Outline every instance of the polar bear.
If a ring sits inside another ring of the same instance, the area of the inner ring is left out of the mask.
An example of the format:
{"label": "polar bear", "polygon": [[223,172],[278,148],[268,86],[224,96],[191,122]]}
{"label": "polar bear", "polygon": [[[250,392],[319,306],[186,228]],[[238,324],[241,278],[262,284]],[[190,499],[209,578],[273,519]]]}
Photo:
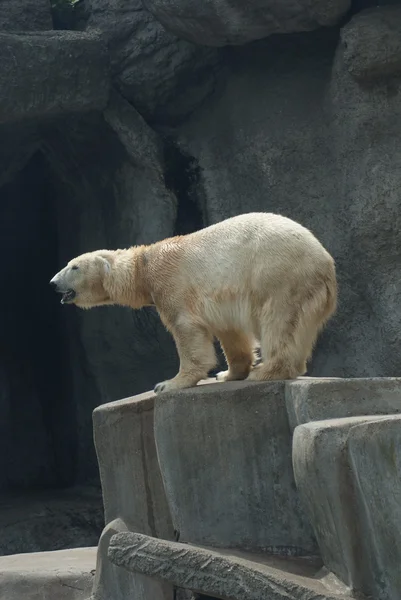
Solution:
{"label": "polar bear", "polygon": [[[97,306],[118,304],[137,309],[151,305],[156,307],[163,323],[173,336],[180,359],[179,372],[173,379],[156,384],[155,393],[195,386],[217,363],[212,339],[218,338],[225,355],[229,370],[218,374],[217,379],[223,381],[248,379],[254,381],[282,380],[295,378],[305,373],[317,336],[336,308],[337,288],[335,264],[332,257],[308,229],[286,217],[270,213],[249,213],[233,217],[190,234],[169,238],[151,245],[114,250],[99,250],[81,255],[69,262],[50,282],[62,296],[61,302],[87,309]],[[254,367],[254,350],[259,343],[263,362]]]}

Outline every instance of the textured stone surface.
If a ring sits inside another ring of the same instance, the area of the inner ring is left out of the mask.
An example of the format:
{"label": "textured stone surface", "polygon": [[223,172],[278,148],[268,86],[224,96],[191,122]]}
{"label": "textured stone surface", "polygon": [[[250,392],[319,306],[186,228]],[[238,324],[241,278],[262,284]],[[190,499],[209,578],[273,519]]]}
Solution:
{"label": "textured stone surface", "polygon": [[34,32],[36,33],[12,34],[0,33],[0,87],[2,91],[0,95],[0,123],[32,118],[64,114],[70,112],[86,111],[104,108],[107,102],[109,89],[108,60],[105,46],[99,36],[94,34],[67,32]]}
{"label": "textured stone surface", "polygon": [[344,63],[352,75],[359,80],[385,79],[395,75],[401,76],[401,6],[384,6],[379,9],[372,9],[362,12],[352,19],[343,29],[341,33],[341,41],[343,45]]}
{"label": "textured stone surface", "polygon": [[93,581],[96,555],[96,548],[80,548],[78,549],[38,553],[21,554],[0,558],[0,600],[51,600],[86,600],[89,596]]}
{"label": "textured stone surface", "polygon": [[23,495],[16,493],[1,494],[0,499],[0,555],[6,555],[43,552],[88,546],[96,546],[104,525],[104,517],[101,493],[99,488],[91,487],[76,487],[59,491],[49,490],[34,493],[25,491]]}
{"label": "textured stone surface", "polygon": [[142,117],[129,102],[124,99],[121,95],[114,91],[111,96],[110,101],[104,113],[105,120],[117,134],[121,142],[135,165],[156,171],[160,178],[163,178],[164,168],[164,148],[161,138],[147,124]]}
{"label": "textured stone surface", "polygon": [[174,596],[173,589],[170,583],[160,581],[138,573],[133,574],[117,566],[110,561],[108,557],[108,553],[110,541],[113,535],[129,531],[125,523],[120,519],[115,519],[106,525],[99,542],[97,553],[96,571],[90,600],[126,600],[132,598],[136,600],[181,600],[181,599]]}
{"label": "textured stone surface", "polygon": [[378,600],[396,600],[400,597],[401,583],[400,563],[401,559],[401,483],[400,479],[401,461],[401,417],[398,416],[381,421],[362,424],[350,431],[347,446],[347,457],[351,470],[355,493],[355,506],[358,525],[360,545],[360,561],[358,567],[361,572],[360,591]]}
{"label": "textured stone surface", "polygon": [[200,47],[183,40],[168,32],[164,28],[143,5],[141,0],[133,0],[128,3],[124,0],[116,0],[111,3],[107,0],[90,0],[91,13],[88,24],[88,30],[100,30],[107,41],[111,55],[112,72],[114,83],[121,92],[145,118],[158,121],[175,120],[185,116],[202,103],[213,90],[215,85],[214,67],[216,63],[216,53],[211,49]]}
{"label": "textured stone surface", "polygon": [[202,385],[186,390],[165,394],[155,401],[155,437],[160,467],[175,529],[180,532],[180,541],[219,547],[240,547],[255,551],[266,550],[285,555],[310,554],[317,550],[310,527],[302,511],[293,478],[291,458],[291,438],[284,396],[284,383],[267,383],[231,382],[226,384]]}
{"label": "textured stone surface", "polygon": [[53,29],[50,4],[47,0],[39,0],[32,2],[29,0],[1,0],[0,5],[0,30],[11,31],[31,31],[48,30]]}
{"label": "textured stone surface", "polygon": [[109,561],[107,555],[110,538],[114,533],[129,530],[172,540],[174,534],[169,510],[166,500],[157,459],[153,428],[153,411],[154,397],[152,393],[104,405],[94,410],[94,435],[99,464],[107,525],[103,533],[98,552],[97,573],[93,593],[94,600],[124,600],[131,596],[138,600],[173,600],[173,591],[172,586],[155,582],[136,574],[127,577],[127,573],[116,568]]}
{"label": "textured stone surface", "polygon": [[197,3],[190,0],[145,0],[145,5],[167,29],[180,37],[196,43],[214,46],[222,46],[228,44],[242,44],[263,38],[274,33],[286,33],[311,30],[321,26],[328,26],[336,24],[350,7],[350,0],[338,0],[334,2],[319,0],[313,2],[286,0],[252,0],[251,2],[219,0],[210,0],[206,2]]}
{"label": "textured stone surface", "polygon": [[401,448],[400,444],[401,416],[355,417],[314,422],[298,426],[294,431],[293,450],[294,473],[297,486],[314,527],[324,564],[353,590],[381,600],[396,600],[399,596],[400,584],[398,568],[401,556],[400,502],[401,488],[398,474]]}
{"label": "textured stone surface", "polygon": [[[299,221],[312,230],[336,259],[339,282],[339,306],[337,314],[320,337],[308,370],[308,375],[349,377],[396,376],[400,373],[399,347],[401,343],[401,328],[396,316],[401,293],[398,265],[400,259],[400,205],[399,201],[401,152],[400,79],[368,87],[360,87],[344,64],[344,46],[338,43],[338,30],[328,29],[304,34],[278,36],[242,47],[225,49],[226,73],[225,86],[174,133],[182,150],[194,158],[198,175],[193,191],[201,207],[205,225],[244,211],[267,210],[280,213]],[[377,48],[379,43],[376,37],[371,46]],[[381,7],[375,10],[379,18]]]}
{"label": "textured stone surface", "polygon": [[304,600],[345,600],[350,598],[346,593],[345,587],[337,582],[331,585],[321,572],[315,579],[319,568],[311,561],[278,560],[261,555],[255,555],[238,552],[212,550],[174,542],[170,542],[132,533],[121,533],[112,537],[109,549],[109,556],[113,563],[128,570],[153,576],[158,579],[170,581],[176,585],[225,600],[294,600],[300,598]]}
{"label": "textured stone surface", "polygon": [[401,378],[388,378],[354,379],[306,378],[286,383],[285,393],[290,425],[293,430],[298,425],[311,421],[368,415],[381,415],[401,413]]}

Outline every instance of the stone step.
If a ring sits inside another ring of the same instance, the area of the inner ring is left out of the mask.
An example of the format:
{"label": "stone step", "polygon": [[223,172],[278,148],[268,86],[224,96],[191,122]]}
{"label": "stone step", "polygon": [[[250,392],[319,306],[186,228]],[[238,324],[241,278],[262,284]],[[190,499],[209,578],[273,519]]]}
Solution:
{"label": "stone step", "polygon": [[401,594],[400,560],[401,550],[401,414],[400,415],[355,417],[310,422],[296,427],[293,440],[293,459],[295,479],[297,487],[314,529],[324,563],[328,569],[334,573],[357,595],[378,600],[400,600]]}
{"label": "stone step", "polygon": [[323,568],[319,558],[286,558],[269,555],[249,553],[230,549],[214,549],[158,539],[140,534],[128,532],[115,534],[111,539],[108,554],[112,563],[127,570],[171,583],[176,586],[223,600],[299,600],[350,600],[348,588]]}
{"label": "stone step", "polygon": [[0,557],[0,600],[85,600],[90,597],[94,578],[96,563],[96,547],[47,552],[20,554]]}

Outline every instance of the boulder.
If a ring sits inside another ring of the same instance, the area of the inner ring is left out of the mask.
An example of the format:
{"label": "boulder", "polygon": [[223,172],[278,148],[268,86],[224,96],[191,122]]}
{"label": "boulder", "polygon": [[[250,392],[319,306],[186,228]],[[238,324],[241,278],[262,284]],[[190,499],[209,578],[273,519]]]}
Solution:
{"label": "boulder", "polygon": [[124,97],[148,120],[154,122],[169,123],[181,120],[201,104],[213,92],[216,85],[216,76],[217,56],[214,50],[189,43],[167,31],[142,4],[142,0],[132,0],[129,4],[124,0],[116,0],[111,3],[107,0],[90,0],[90,14],[87,31],[100,31],[107,42],[111,59],[111,70],[114,84]]}
{"label": "boulder", "polygon": [[398,475],[401,457],[400,433],[401,429],[401,415],[377,417],[353,417],[314,422],[298,426],[294,431],[293,451],[294,473],[297,487],[314,529],[325,566],[341,579],[356,594],[362,594],[380,600],[397,600],[399,596],[399,564],[401,553],[401,487]]}
{"label": "boulder", "polygon": [[109,89],[108,59],[105,46],[99,36],[95,34],[68,32],[36,32],[18,34],[0,33],[0,116],[0,123],[59,115],[71,112],[78,112],[103,109],[107,104]]}
{"label": "boulder", "polygon": [[382,80],[401,75],[401,10],[399,6],[384,6],[379,9],[376,8],[364,11],[355,16],[341,31],[341,41],[343,48],[344,64],[354,78],[361,82],[367,83],[376,79]]}

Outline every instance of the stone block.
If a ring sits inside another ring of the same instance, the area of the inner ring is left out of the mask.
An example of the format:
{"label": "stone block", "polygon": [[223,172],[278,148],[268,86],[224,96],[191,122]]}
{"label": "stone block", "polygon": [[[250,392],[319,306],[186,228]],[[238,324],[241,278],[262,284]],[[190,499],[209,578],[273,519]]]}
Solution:
{"label": "stone block", "polygon": [[46,117],[93,110],[101,110],[106,107],[109,91],[109,74],[107,48],[99,34],[67,31],[51,31],[19,34],[0,33],[0,123],[13,122],[22,119],[26,120],[39,117]]}
{"label": "stone block", "polygon": [[313,554],[317,550],[310,526],[301,507],[293,476],[291,456],[291,437],[284,396],[285,382],[268,383],[230,382],[225,384],[200,385],[190,389],[163,394],[155,400],[155,437],[159,462],[174,526],[179,533],[181,541],[216,547],[236,547],[256,551],[261,550],[286,555]]}
{"label": "stone block", "polygon": [[240,551],[218,550],[156,539],[132,533],[122,533],[112,537],[109,549],[109,556],[112,562],[128,571],[142,573],[163,581],[168,581],[182,588],[186,588],[207,598],[217,598],[225,600],[351,600],[346,588],[335,578],[320,569],[313,559],[280,559],[268,555],[248,554]]}
{"label": "stone block", "polygon": [[292,430],[298,425],[313,421],[369,415],[385,415],[401,413],[401,378],[300,378],[294,381],[287,381],[285,395],[290,425]]}
{"label": "stone block", "polygon": [[343,48],[344,63],[354,78],[362,82],[377,79],[382,80],[387,77],[401,74],[401,8],[397,6],[380,6],[360,12],[354,16],[341,31],[341,40]]}
{"label": "stone block", "polygon": [[92,586],[95,569],[96,553],[96,548],[80,548],[76,549],[37,553],[17,554],[0,558],[0,600],[86,600],[89,596]]}
{"label": "stone block", "polygon": [[354,541],[360,546],[361,578],[360,591],[378,600],[399,600],[401,593],[401,458],[401,415],[377,421],[363,423],[350,430],[347,446],[347,458],[351,469],[355,499],[356,516],[358,523],[358,534]]}
{"label": "stone block", "polygon": [[171,586],[152,581],[140,575],[129,575],[113,566],[107,558],[109,540],[114,533],[128,530],[171,540],[174,535],[171,518],[164,491],[158,463],[154,438],[153,425],[154,393],[150,392],[135,397],[99,406],[93,413],[95,447],[98,458],[104,503],[106,525],[98,548],[97,573],[92,595],[94,600],[124,600],[128,597],[132,597],[136,600],[173,600],[173,590]]}
{"label": "stone block", "polygon": [[399,565],[401,561],[401,484],[399,474],[401,459],[401,415],[376,417],[354,417],[315,422],[301,425],[295,429],[293,445],[294,474],[298,489],[313,525],[325,566],[337,576],[356,593],[361,593],[378,600],[399,600],[400,584]]}

